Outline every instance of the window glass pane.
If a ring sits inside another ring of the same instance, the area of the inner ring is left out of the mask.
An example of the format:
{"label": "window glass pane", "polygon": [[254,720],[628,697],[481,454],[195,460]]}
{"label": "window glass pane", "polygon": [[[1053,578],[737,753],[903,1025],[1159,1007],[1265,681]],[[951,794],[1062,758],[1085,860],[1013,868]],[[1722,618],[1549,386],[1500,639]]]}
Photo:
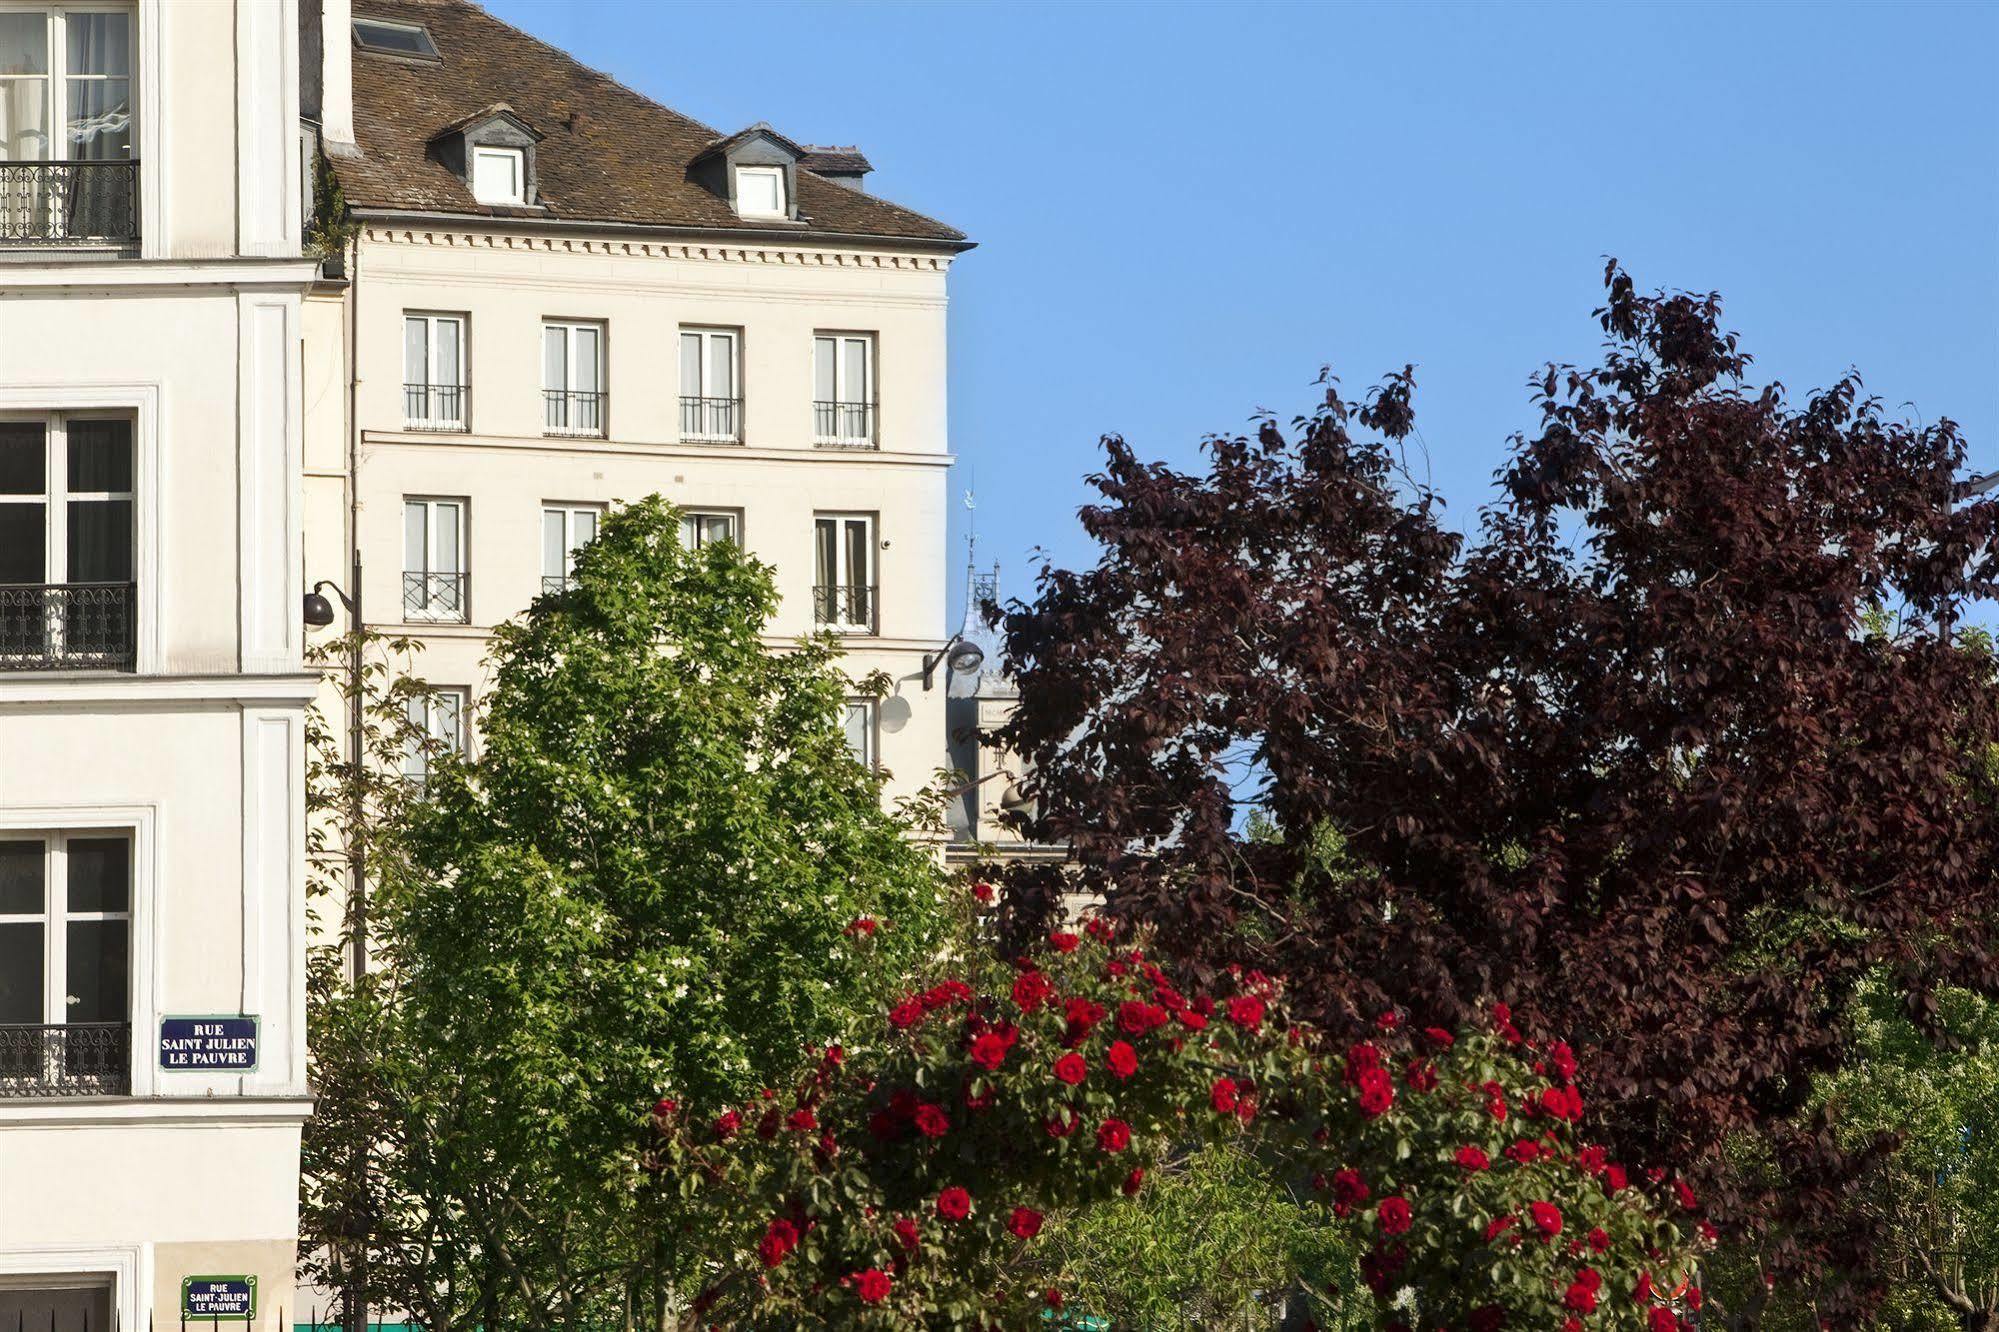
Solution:
{"label": "window glass pane", "polygon": [[410,317],[405,319],[405,384],[428,384],[428,321],[420,317]]}
{"label": "window glass pane", "polygon": [[0,841],[0,915],[19,914],[39,914],[44,910],[45,898],[43,882],[46,864],[46,848],[42,841]]}
{"label": "window glass pane", "polygon": [[0,921],[0,1023],[39,1024],[44,1020],[44,927],[40,922]]}
{"label": "window glass pane", "polygon": [[549,326],[544,328],[544,389],[561,390],[567,387],[566,373],[567,357],[565,330],[557,326]]}
{"label": "window glass pane", "polygon": [[708,396],[727,399],[735,397],[734,384],[734,338],[726,334],[714,334],[708,336],[710,365]]}
{"label": "window glass pane", "polygon": [[[130,131],[129,80],[122,78],[65,81],[68,92],[68,129],[72,159],[92,161],[120,160],[130,157]],[[112,188],[108,182],[100,188]]]}
{"label": "window glass pane", "polygon": [[364,48],[405,55],[436,58],[437,52],[426,31],[419,27],[409,27],[362,19],[356,19],[353,26],[357,40]]}
{"label": "window glass pane", "polygon": [[846,583],[853,586],[865,586],[868,582],[868,526],[863,520],[848,520],[845,524],[846,546],[846,563],[844,571]]}
{"label": "window glass pane", "polygon": [[597,392],[599,387],[600,332],[597,328],[581,327],[574,330],[574,389],[583,392]]}
{"label": "window glass pane", "polygon": [[462,733],[461,729],[462,697],[456,690],[440,691],[432,703],[430,718],[430,736],[447,752],[456,753],[462,751]]}
{"label": "window glass pane", "polygon": [[[0,1327],[49,1332],[94,1332],[112,1327],[110,1284],[102,1281],[78,1281],[73,1284],[60,1278],[33,1285],[8,1284],[0,1287]],[[40,1068],[21,1070],[38,1078]]]}
{"label": "window glass pane", "polygon": [[91,421],[71,420],[68,427],[68,487],[71,492],[132,493],[133,487],[131,425],[129,421],[109,420]]}
{"label": "window glass pane", "polygon": [[48,20],[45,12],[0,12],[0,75],[47,74],[47,46]]}
{"label": "window glass pane", "polygon": [[464,383],[460,373],[461,336],[462,326],[457,319],[441,319],[434,322],[433,331],[435,342],[434,367],[436,384],[455,386]]}
{"label": "window glass pane", "polygon": [[[47,124],[48,80],[43,77],[0,77],[0,160],[42,160],[53,156]],[[16,16],[0,14],[0,21]]]}
{"label": "window glass pane", "polygon": [[868,343],[863,338],[843,339],[843,377],[841,387],[841,401],[853,403],[864,403],[868,397],[867,360]]}
{"label": "window glass pane", "polygon": [[781,174],[775,169],[738,168],[737,185],[738,207],[740,212],[771,215],[783,212]]}
{"label": "window glass pane", "polygon": [[411,732],[405,737],[403,771],[405,776],[420,783],[426,777],[428,768],[427,753],[423,744],[423,737],[428,734],[428,705],[423,697],[413,697],[406,701],[406,718]]}
{"label": "window glass pane", "polygon": [[104,501],[73,501],[68,504],[67,577],[70,582],[127,582],[133,579],[133,534],[132,501],[121,499]]}
{"label": "window glass pane", "polygon": [[46,447],[45,426],[39,421],[0,422],[0,494],[41,494],[45,492]]}
{"label": "window glass pane", "polygon": [[130,852],[128,839],[121,837],[70,837],[66,845],[68,868],[68,908],[75,912],[124,912],[130,910]]}
{"label": "window glass pane", "polygon": [[461,568],[461,510],[458,504],[436,504],[434,508],[435,539],[432,570],[441,573],[458,573]]}
{"label": "window glass pane", "polygon": [[122,920],[106,921],[70,921],[67,926],[67,1020],[72,1023],[123,1022],[128,1018],[127,991],[129,923]]}
{"label": "window glass pane", "polygon": [[427,534],[428,526],[426,506],[422,502],[410,501],[405,504],[405,549],[404,568],[406,572],[420,573],[429,571]]}
{"label": "window glass pane", "polygon": [[704,522],[707,528],[706,541],[736,541],[734,515],[706,515]]}
{"label": "window glass pane", "polygon": [[517,150],[474,149],[474,196],[483,202],[506,203],[522,201],[522,156]]}
{"label": "window glass pane", "polygon": [[572,549],[579,548],[595,540],[597,534],[598,516],[594,510],[579,510],[572,515]]}
{"label": "window glass pane", "polygon": [[85,74],[127,76],[131,73],[130,50],[130,15],[123,13],[80,13],[72,11],[66,15],[64,24],[67,34],[68,56],[67,72],[72,75]]}
{"label": "window glass pane", "polygon": [[847,744],[855,759],[865,765],[872,765],[872,709],[868,700],[849,700],[845,705],[843,723]]}
{"label": "window glass pane", "polygon": [[559,577],[567,573],[566,562],[567,545],[564,529],[564,514],[561,510],[544,509],[542,524],[542,572],[544,577]]}
{"label": "window glass pane", "polygon": [[831,519],[817,519],[815,525],[816,551],[816,566],[815,581],[818,585],[830,587],[838,581],[836,571],[837,541],[837,523]]}
{"label": "window glass pane", "polygon": [[815,343],[815,400],[825,402],[835,401],[835,382],[837,350],[835,340],[830,338],[816,338]]}
{"label": "window glass pane", "polygon": [[46,505],[38,503],[0,502],[0,584],[41,584],[46,579]]}
{"label": "window glass pane", "polygon": [[702,335],[684,331],[680,336],[680,395],[692,397],[706,396],[702,371]]}

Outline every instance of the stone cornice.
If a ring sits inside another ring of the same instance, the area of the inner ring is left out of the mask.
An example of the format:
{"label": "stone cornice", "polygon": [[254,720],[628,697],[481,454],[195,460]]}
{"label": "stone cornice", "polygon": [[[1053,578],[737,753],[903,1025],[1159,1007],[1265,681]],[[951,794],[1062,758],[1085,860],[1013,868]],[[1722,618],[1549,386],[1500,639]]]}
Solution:
{"label": "stone cornice", "polygon": [[545,231],[509,231],[455,224],[442,217],[417,221],[371,220],[364,225],[361,238],[372,243],[458,249],[596,255],[764,265],[807,269],[829,268],[948,272],[954,255],[948,252],[896,250],[886,238],[732,239],[722,236],[684,238],[658,235],[574,234]]}

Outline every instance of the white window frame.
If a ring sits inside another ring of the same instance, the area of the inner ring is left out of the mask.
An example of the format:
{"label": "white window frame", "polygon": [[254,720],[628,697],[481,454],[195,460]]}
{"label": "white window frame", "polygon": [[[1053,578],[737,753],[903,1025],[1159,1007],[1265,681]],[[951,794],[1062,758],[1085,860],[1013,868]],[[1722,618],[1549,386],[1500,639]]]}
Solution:
{"label": "white window frame", "polygon": [[[0,75],[0,85],[35,79],[45,84],[41,100],[49,142],[42,158],[17,160],[72,161],[67,89],[70,82],[92,82],[121,77],[126,80],[129,123],[126,135],[128,161],[140,156],[140,75],[143,64],[142,25],[139,4],[48,4],[22,5],[0,2],[0,13],[39,13],[47,19],[46,73],[39,75]],[[125,75],[75,75],[68,71],[67,19],[72,15],[123,14],[128,20],[129,67]],[[115,161],[120,159],[73,159]]]}
{"label": "white window frame", "polygon": [[[505,206],[525,206],[527,202],[526,156],[525,149],[500,145],[475,145],[471,146],[472,159],[470,174],[475,201],[483,204]],[[486,173],[482,168],[486,163],[507,162],[512,178],[512,189],[503,191],[490,188]]]}
{"label": "white window frame", "polygon": [[[404,591],[402,605],[404,622],[469,623],[469,501],[466,497],[410,495],[404,497],[403,556]],[[424,585],[423,606],[413,611],[408,603],[407,577],[419,573],[426,577],[456,575],[460,580],[459,605],[455,611],[448,606],[436,610],[428,582]],[[441,548],[436,513],[445,507],[457,510],[455,558],[455,569],[439,569]],[[411,569],[408,542],[408,513],[416,505],[425,510],[424,557],[422,569]]]}
{"label": "white window frame", "polygon": [[[816,443],[848,446],[873,445],[877,434],[875,390],[877,378],[877,339],[874,333],[823,331],[814,333],[813,391],[814,395],[814,438]],[[832,399],[820,399],[821,356],[832,356]],[[854,384],[848,366],[847,350],[857,344],[862,350],[862,371],[859,385]]]}
{"label": "white window frame", "polygon": [[[680,371],[680,437],[686,442],[742,442],[745,398],[742,380],[742,341],[739,329],[683,325],[679,330],[677,348]],[[724,394],[713,393],[719,363],[727,366],[731,392]],[[696,339],[695,383],[687,383],[687,343]]]}
{"label": "white window frame", "polygon": [[[463,431],[467,428],[469,413],[469,316],[464,313],[440,313],[407,309],[404,313],[404,419],[406,427]],[[411,389],[418,384],[409,378],[411,370],[408,360],[408,329],[413,322],[424,325],[425,353],[421,386],[423,411],[411,413]],[[438,326],[443,324],[456,325],[459,364],[456,384],[440,383],[437,366]],[[438,390],[455,389],[456,414],[445,413],[437,408],[453,399],[437,397]]]}
{"label": "white window frame", "polygon": [[[43,490],[37,494],[0,494],[0,504],[36,505],[44,508],[44,586],[67,585],[69,502],[102,502],[123,500],[131,505],[133,582],[137,585],[140,565],[138,491],[141,460],[138,428],[129,412],[89,410],[35,412],[0,412],[0,420],[38,422],[44,426],[44,467]],[[134,490],[70,492],[68,488],[68,426],[72,422],[121,421],[130,427],[131,463]]]}
{"label": "white window frame", "polygon": [[[467,718],[470,705],[470,689],[464,686],[428,686],[428,693],[410,695],[405,704],[405,717],[410,726],[443,752],[465,757],[469,755]],[[402,767],[402,776],[420,791],[426,789],[431,769],[431,752],[418,738],[417,733],[405,737]]]}
{"label": "white window frame", "polygon": [[[43,932],[43,1025],[66,1025],[68,1021],[68,925],[72,923],[117,922],[126,925],[126,997],[124,1022],[131,1025],[137,1003],[135,970],[139,942],[134,931],[138,840],[132,830],[115,828],[49,829],[45,830],[0,829],[0,842],[36,844],[42,848],[43,872],[43,899],[41,912],[0,914],[0,924],[39,924]],[[121,839],[126,844],[126,908],[121,911],[73,911],[68,906],[68,843],[77,840]],[[132,1041],[135,1056],[143,1035],[135,1030]]]}
{"label": "white window frame", "polygon": [[[846,734],[850,718],[858,710],[861,714],[862,745],[855,757],[868,772],[875,773],[880,771],[880,701],[869,697],[848,697],[844,702],[842,717],[843,734]],[[850,742],[849,751],[854,752]]]}
{"label": "white window frame", "polygon": [[[779,166],[755,165],[736,165],[734,169],[734,192],[738,215],[747,218],[780,220],[789,218],[789,203],[785,169]],[[776,205],[774,210],[754,209],[746,206],[743,186],[746,179],[768,179],[773,183]]]}
{"label": "white window frame", "polygon": [[[553,436],[602,437],[606,435],[608,394],[604,386],[608,371],[608,327],[604,321],[543,319],[541,356],[544,399],[544,433]],[[578,381],[576,348],[579,332],[594,333],[597,348],[595,381],[586,385]],[[549,334],[561,333],[563,346],[563,384],[548,384],[547,350]],[[576,401],[571,395],[595,394],[594,424],[575,425],[577,415],[589,416],[589,412],[576,410],[587,405]],[[547,397],[550,393],[563,393],[561,423],[550,423],[554,405]]]}
{"label": "white window frame", "polygon": [[[113,1327],[136,1328],[144,1325],[139,1313],[140,1295],[141,1244],[84,1246],[63,1244],[49,1246],[12,1247],[0,1253],[0,1278],[17,1288],[37,1285],[44,1279],[54,1278],[53,1284],[92,1282],[109,1278],[112,1290]],[[144,1265],[151,1276],[151,1259],[148,1253]]]}
{"label": "white window frame", "polygon": [[[819,512],[814,514],[814,627],[843,633],[870,634],[878,632],[879,592],[878,520],[876,514],[853,512]],[[849,547],[848,532],[858,524],[866,537],[862,546],[865,556],[864,582],[853,581],[844,556]],[[824,524],[834,524],[833,583],[819,583],[819,532]],[[850,588],[865,587],[859,601],[866,613],[853,616],[856,600]]]}
{"label": "white window frame", "polygon": [[742,516],[740,510],[687,508],[680,512],[680,536],[683,547],[692,550],[707,544],[716,538],[700,536],[697,524],[705,520],[720,520],[726,523],[729,529],[725,539],[734,543],[740,548],[742,544]]}
{"label": "white window frame", "polygon": [[[603,504],[544,502],[541,508],[541,532],[542,593],[562,591],[572,585],[576,552],[601,531],[606,509]],[[550,518],[558,518],[562,527],[562,569],[550,571],[546,541]],[[580,518],[590,519],[591,535],[580,540],[576,539]]]}

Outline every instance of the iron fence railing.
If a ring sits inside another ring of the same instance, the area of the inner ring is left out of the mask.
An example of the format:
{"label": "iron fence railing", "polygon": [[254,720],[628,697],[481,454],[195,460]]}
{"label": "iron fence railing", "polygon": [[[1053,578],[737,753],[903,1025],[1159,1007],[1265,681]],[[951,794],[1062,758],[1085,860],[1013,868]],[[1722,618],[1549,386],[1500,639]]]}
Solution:
{"label": "iron fence railing", "polygon": [[0,1024],[0,1098],[111,1096],[128,1094],[130,1086],[131,1032],[130,1023],[84,1023],[52,1025]]}
{"label": "iron fence railing", "polygon": [[132,670],[135,662],[136,586],[131,583],[96,582],[63,584],[0,584],[0,670]]}
{"label": "iron fence railing", "polygon": [[405,426],[410,430],[463,431],[466,427],[469,404],[469,385],[407,384],[403,385]]}
{"label": "iron fence railing", "polygon": [[544,389],[545,429],[549,434],[602,435],[604,426],[605,394],[601,392]]}
{"label": "iron fence railing", "polygon": [[815,444],[826,447],[873,448],[876,443],[876,404],[869,402],[822,401],[813,402]]}
{"label": "iron fence railing", "polygon": [[404,572],[403,577],[403,603],[406,620],[465,622],[467,618],[467,573],[442,573]]}
{"label": "iron fence railing", "polygon": [[875,587],[867,585],[840,584],[814,586],[815,623],[828,627],[874,631],[876,606]]}
{"label": "iron fence railing", "polygon": [[741,439],[742,399],[682,396],[680,400],[680,434],[684,441],[739,443]]}
{"label": "iron fence railing", "polygon": [[0,244],[55,245],[130,245],[138,239],[138,159],[97,161],[0,161]]}
{"label": "iron fence railing", "polygon": [[576,580],[572,577],[567,575],[543,575],[542,580],[542,592],[546,595],[553,595],[565,592],[575,585]]}

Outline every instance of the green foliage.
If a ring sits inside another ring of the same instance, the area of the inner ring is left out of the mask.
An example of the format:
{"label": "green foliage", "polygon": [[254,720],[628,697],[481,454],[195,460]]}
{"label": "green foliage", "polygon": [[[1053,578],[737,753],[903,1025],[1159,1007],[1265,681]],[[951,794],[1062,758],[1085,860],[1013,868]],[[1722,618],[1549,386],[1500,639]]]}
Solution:
{"label": "green foliage", "polygon": [[360,230],[359,224],[350,215],[342,187],[326,155],[322,152],[315,156],[314,171],[313,212],[307,223],[303,240],[305,252],[311,257],[326,258],[341,255]]}

